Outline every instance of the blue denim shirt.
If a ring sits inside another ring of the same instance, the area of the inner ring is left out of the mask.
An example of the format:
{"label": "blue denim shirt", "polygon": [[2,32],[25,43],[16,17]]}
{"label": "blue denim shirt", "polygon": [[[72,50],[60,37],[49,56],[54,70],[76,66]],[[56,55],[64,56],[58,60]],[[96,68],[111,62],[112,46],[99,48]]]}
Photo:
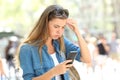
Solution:
{"label": "blue denim shirt", "polygon": [[[35,77],[39,76],[43,74],[49,70],[54,67],[54,63],[52,58],[51,57],[48,53],[47,51],[47,47],[45,44],[42,48],[42,62],[40,62],[40,57],[39,53],[38,48],[37,46],[33,46],[29,44],[24,44],[20,49],[20,63],[21,67],[23,70],[23,76],[24,80],[32,80],[33,77]],[[66,51],[65,55],[67,56],[68,55],[70,51],[76,51],[74,50],[78,51],[78,53],[76,57],[76,60],[80,61],[80,48],[72,43],[67,39],[64,38],[65,45]],[[53,44],[55,48],[56,54],[57,60],[58,58],[59,63],[64,61],[65,60],[65,56],[61,54],[60,53],[59,44],[57,40],[55,40],[54,39]],[[69,77],[69,73],[67,72],[64,74],[63,75],[64,80],[70,80]],[[52,80],[55,80],[55,77],[53,77]]]}

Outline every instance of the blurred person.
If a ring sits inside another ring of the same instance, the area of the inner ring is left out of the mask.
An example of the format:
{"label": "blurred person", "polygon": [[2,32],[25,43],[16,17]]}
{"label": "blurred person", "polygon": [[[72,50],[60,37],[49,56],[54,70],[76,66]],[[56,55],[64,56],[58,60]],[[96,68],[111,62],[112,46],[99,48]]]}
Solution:
{"label": "blurred person", "polygon": [[13,57],[12,53],[11,55],[10,52],[11,47],[12,49],[12,44],[13,42],[9,40],[8,43],[8,44],[5,49],[5,54],[7,62],[8,61],[12,59]]}
{"label": "blurred person", "polygon": [[11,36],[8,40],[8,44],[5,48],[5,57],[7,61],[10,65],[10,66],[14,66],[13,59],[15,55],[17,47],[18,47],[19,43],[19,42],[16,38],[18,37],[14,36]]}
{"label": "blurred person", "polygon": [[117,41],[116,34],[114,31],[112,34],[110,45],[110,53],[117,53],[117,49],[118,45]]}
{"label": "blurred person", "polygon": [[[4,68],[5,66],[5,71],[6,75],[9,79],[10,80],[17,80],[15,79],[19,80],[21,78],[20,74],[18,77],[18,71],[15,69],[14,56],[16,52],[16,47],[18,46],[19,42],[17,41],[11,40],[13,39],[8,39],[8,44],[5,49],[5,59],[6,59],[4,64],[5,64]],[[20,71],[19,73],[21,74]],[[11,37],[10,36],[10,38],[11,38]]]}
{"label": "blurred person", "polygon": [[120,54],[120,39],[117,39],[118,46],[117,49],[117,53]]}
{"label": "blurred person", "polygon": [[91,56],[92,60],[93,59],[96,52],[96,48],[97,40],[95,37],[91,37],[89,38],[88,39],[88,48],[90,52]]}
{"label": "blurred person", "polygon": [[110,48],[108,43],[107,42],[106,38],[102,35],[100,35],[99,38],[97,46],[98,46],[98,51],[100,55],[108,55],[109,53]]}
{"label": "blurred person", "polygon": [[2,61],[0,57],[0,76],[3,75],[5,75],[3,68]]}
{"label": "blurred person", "polygon": [[[20,47],[19,47],[17,56],[19,61],[18,62],[18,66],[20,66],[23,70],[23,76],[24,80],[70,80],[70,78],[68,70],[73,67],[73,64],[66,64],[72,61],[70,60],[66,60],[67,55],[71,52],[69,51],[76,51],[78,52],[76,58],[77,61],[82,61],[85,63],[91,64],[91,60],[88,48],[86,43],[79,31],[79,29],[76,22],[72,19],[68,19],[69,13],[67,9],[65,9],[58,5],[50,5],[52,6],[48,6],[42,14],[38,21],[36,25],[28,36],[23,43],[21,43]],[[64,29],[66,26],[67,24],[69,28],[71,28],[76,35],[78,39],[79,46],[77,46],[69,40],[63,36],[64,30]],[[79,80],[78,78],[77,80]]]}
{"label": "blurred person", "polygon": [[8,39],[8,44],[5,49],[5,57],[9,65],[9,66],[13,66],[14,68],[14,64],[12,60],[13,60],[14,54],[14,50],[16,49],[13,49],[13,41],[9,40]]}

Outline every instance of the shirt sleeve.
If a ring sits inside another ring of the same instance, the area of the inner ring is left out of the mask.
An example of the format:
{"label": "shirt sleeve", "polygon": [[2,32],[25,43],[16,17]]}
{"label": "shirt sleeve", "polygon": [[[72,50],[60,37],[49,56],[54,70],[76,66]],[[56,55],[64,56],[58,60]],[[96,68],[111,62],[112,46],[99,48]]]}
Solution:
{"label": "shirt sleeve", "polygon": [[34,78],[34,73],[32,61],[31,49],[30,46],[27,45],[23,45],[20,49],[20,65],[23,70],[23,76],[24,80],[32,80],[33,76]]}
{"label": "shirt sleeve", "polygon": [[69,51],[77,51],[78,52],[76,58],[77,61],[80,61],[80,57],[81,55],[80,51],[80,47],[75,44],[66,38],[64,38],[65,47],[66,53],[67,55],[66,56],[71,52]]}

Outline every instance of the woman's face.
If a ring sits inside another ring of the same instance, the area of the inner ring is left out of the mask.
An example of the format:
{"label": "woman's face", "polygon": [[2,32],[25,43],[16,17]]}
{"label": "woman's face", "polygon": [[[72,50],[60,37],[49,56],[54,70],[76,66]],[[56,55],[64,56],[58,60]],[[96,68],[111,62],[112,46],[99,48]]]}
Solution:
{"label": "woman's face", "polygon": [[50,20],[48,24],[49,31],[49,35],[51,39],[57,39],[61,37],[63,35],[64,29],[65,28],[67,19],[60,19],[56,18],[51,20]]}

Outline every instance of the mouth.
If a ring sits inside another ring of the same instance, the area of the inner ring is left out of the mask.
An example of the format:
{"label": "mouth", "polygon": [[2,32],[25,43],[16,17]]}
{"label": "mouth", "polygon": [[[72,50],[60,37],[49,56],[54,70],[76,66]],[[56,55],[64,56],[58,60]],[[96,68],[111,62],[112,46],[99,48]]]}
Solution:
{"label": "mouth", "polygon": [[55,35],[55,37],[59,37],[61,35]]}
{"label": "mouth", "polygon": [[56,36],[53,36],[57,38],[61,36],[59,35],[55,35]]}

